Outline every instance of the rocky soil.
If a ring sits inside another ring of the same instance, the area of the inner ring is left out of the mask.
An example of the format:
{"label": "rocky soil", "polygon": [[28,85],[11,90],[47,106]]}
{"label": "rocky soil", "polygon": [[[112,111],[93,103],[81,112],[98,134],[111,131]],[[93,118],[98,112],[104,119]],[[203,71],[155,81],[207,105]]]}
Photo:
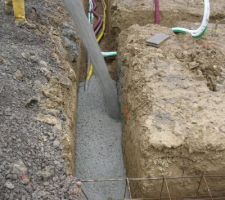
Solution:
{"label": "rocky soil", "polygon": [[2,5],[0,12],[0,199],[5,200],[52,199],[56,200],[77,199],[79,194],[75,179],[71,176],[74,172],[74,134],[76,118],[74,114],[76,110],[77,84],[79,76],[78,66],[79,56],[79,43],[76,33],[70,21],[60,0],[52,1],[46,0],[42,1],[32,0],[26,1],[26,9],[29,22],[33,24],[34,28],[28,27],[19,27],[15,25],[13,16],[5,16]]}
{"label": "rocky soil", "polygon": [[[203,172],[213,175],[224,175],[225,157],[225,142],[224,126],[225,104],[224,100],[225,84],[225,47],[222,41],[224,37],[224,26],[220,26],[219,33],[210,28],[207,36],[203,40],[197,41],[186,35],[177,36],[172,34],[169,28],[151,25],[142,26],[134,25],[120,33],[119,39],[121,98],[121,103],[124,119],[124,137],[123,142],[124,146],[126,167],[128,177],[132,177],[179,176],[201,175]],[[161,186],[161,182],[139,182],[139,184],[132,184],[133,197],[159,197]],[[199,180],[193,182],[182,180],[168,184],[172,194],[178,197],[195,194]],[[163,44],[160,48],[146,46],[146,39],[157,33],[165,33],[170,35],[170,39]],[[213,189],[214,194],[223,194],[225,183],[220,180],[210,181],[210,185]],[[207,190],[202,189],[202,193],[206,194]]]}

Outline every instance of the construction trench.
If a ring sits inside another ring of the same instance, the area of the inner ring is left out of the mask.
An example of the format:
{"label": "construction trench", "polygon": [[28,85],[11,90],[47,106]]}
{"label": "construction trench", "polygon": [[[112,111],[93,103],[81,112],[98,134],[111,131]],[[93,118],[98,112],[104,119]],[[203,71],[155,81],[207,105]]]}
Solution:
{"label": "construction trench", "polygon": [[[78,103],[77,146],[77,177],[89,178],[89,182],[83,184],[90,199],[133,199],[192,198],[210,198],[214,196],[224,196],[224,170],[222,158],[224,157],[224,135],[219,127],[224,126],[223,112],[224,104],[222,100],[224,96],[224,47],[218,39],[225,36],[221,31],[215,30],[215,24],[210,24],[209,32],[203,41],[196,41],[187,35],[176,36],[171,33],[171,27],[176,25],[185,26],[197,26],[202,14],[201,3],[196,8],[194,2],[181,3],[183,1],[175,1],[178,7],[169,1],[162,2],[161,13],[162,17],[161,26],[154,25],[154,6],[153,1],[118,1],[111,2],[108,22],[110,27],[104,39],[110,43],[108,47],[118,51],[117,64],[117,74],[113,76],[118,78],[117,85],[120,97],[122,115],[123,137],[122,141],[124,156],[122,157],[120,124],[108,123],[109,118],[98,114],[103,112],[102,103],[96,96],[102,98],[95,77],[92,81],[93,85],[90,92],[84,90],[84,83],[81,84]],[[160,48],[146,47],[146,39],[158,33],[168,34],[171,38]],[[223,17],[219,14],[219,2],[213,1],[212,21],[217,22]],[[122,161],[124,157],[128,179],[126,179]],[[85,107],[84,103],[88,103],[90,108]],[[219,25],[221,30],[225,26]],[[167,7],[172,4],[174,8]],[[91,109],[87,114],[86,109]],[[118,141],[113,144],[114,140]]]}
{"label": "construction trench", "polygon": [[[154,25],[155,6],[153,0],[111,0],[83,1],[87,16],[90,2],[96,2],[96,13],[104,19],[104,6],[106,6],[105,30],[100,45],[101,51],[118,53],[116,57],[112,56],[105,59],[114,85],[117,90],[121,113],[120,120],[111,118],[108,114],[104,101],[104,96],[99,77],[94,74],[87,80],[90,73],[90,59],[78,36],[77,31],[61,0],[45,1],[27,0],[28,19],[38,27],[32,30],[15,27],[13,20],[0,12],[0,67],[0,92],[1,96],[0,107],[1,134],[0,141],[0,200],[19,199],[26,200],[31,199],[70,200],[79,199],[102,200],[143,199],[205,199],[216,200],[225,199],[225,101],[225,47],[224,43],[225,33],[225,5],[224,0],[211,1],[210,23],[206,34],[199,40],[193,39],[190,34],[174,34],[170,29],[175,26],[194,28],[198,27],[203,15],[203,2],[195,0],[160,0],[160,25]],[[170,38],[158,48],[146,45],[146,40],[159,33],[167,34]],[[13,138],[14,132],[19,137]]]}

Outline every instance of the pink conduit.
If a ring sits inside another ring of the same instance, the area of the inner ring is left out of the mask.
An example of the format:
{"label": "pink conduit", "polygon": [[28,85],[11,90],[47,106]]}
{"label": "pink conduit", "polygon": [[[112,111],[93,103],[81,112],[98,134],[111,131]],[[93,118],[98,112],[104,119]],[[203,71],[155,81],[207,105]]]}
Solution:
{"label": "pink conduit", "polygon": [[97,5],[96,0],[91,1],[93,2],[93,10],[92,10],[94,15],[97,19],[97,21],[94,25],[94,30],[96,35],[97,35],[101,28],[103,24],[103,20],[101,16],[96,12],[97,8]]}
{"label": "pink conduit", "polygon": [[155,24],[160,24],[160,18],[161,20],[160,13],[160,4],[159,0],[154,0],[155,8]]}

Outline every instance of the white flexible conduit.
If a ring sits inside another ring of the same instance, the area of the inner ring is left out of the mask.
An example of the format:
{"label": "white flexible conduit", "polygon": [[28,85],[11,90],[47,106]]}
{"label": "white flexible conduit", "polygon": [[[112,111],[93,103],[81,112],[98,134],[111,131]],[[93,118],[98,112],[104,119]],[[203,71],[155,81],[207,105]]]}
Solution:
{"label": "white flexible conduit", "polygon": [[184,28],[176,27],[172,28],[172,31],[175,33],[187,33],[191,34],[193,38],[201,38],[204,34],[206,31],[208,27],[208,25],[210,14],[210,0],[204,0],[204,14],[201,25],[197,30],[191,30]]}

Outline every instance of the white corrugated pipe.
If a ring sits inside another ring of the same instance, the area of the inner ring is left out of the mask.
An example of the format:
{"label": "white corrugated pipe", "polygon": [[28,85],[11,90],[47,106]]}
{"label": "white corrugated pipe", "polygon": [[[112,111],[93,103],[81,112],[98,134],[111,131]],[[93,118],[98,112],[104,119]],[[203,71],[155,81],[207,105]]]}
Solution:
{"label": "white corrugated pipe", "polygon": [[210,16],[210,0],[204,0],[204,14],[201,25],[197,30],[191,30],[184,28],[176,27],[172,28],[172,31],[175,33],[189,33],[191,34],[193,38],[197,38],[197,39],[202,37],[207,30],[208,26],[208,24]]}

